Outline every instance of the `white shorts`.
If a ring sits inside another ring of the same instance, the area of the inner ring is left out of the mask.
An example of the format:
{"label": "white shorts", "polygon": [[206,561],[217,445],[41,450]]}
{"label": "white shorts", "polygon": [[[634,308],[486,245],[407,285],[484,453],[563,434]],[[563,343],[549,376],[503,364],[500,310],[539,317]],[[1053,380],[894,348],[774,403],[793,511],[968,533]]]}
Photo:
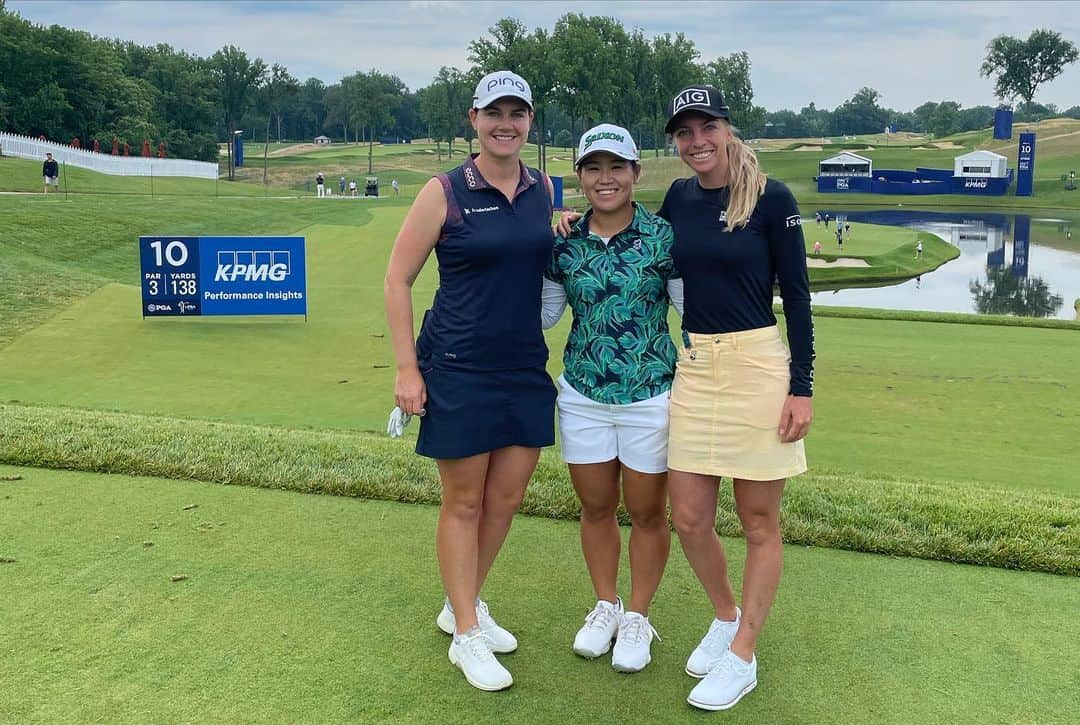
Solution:
{"label": "white shorts", "polygon": [[668,414],[670,393],[666,392],[644,401],[622,405],[607,405],[592,400],[575,390],[560,376],[557,380],[559,423],[563,461],[570,464],[585,464],[605,462],[618,458],[627,468],[643,473],[654,474],[667,472]]}

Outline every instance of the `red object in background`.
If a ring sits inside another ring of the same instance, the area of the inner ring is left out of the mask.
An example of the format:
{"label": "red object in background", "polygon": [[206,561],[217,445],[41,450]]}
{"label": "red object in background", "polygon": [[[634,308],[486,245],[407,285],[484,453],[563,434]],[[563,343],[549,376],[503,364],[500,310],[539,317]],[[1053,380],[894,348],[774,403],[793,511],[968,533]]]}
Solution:
{"label": "red object in background", "polygon": [[163,142],[159,142],[158,149],[158,158],[166,158],[165,144]]}
{"label": "red object in background", "polygon": [[92,148],[95,153],[99,153],[100,151],[100,144],[97,138],[93,139],[93,144]]}
{"label": "red object in background", "polygon": [[81,148],[81,143],[79,138],[75,136],[72,140],[71,145],[72,147],[77,149]]}
{"label": "red object in background", "polygon": [[130,145],[126,142],[124,142],[123,149],[123,155],[126,156],[130,156]]}
{"label": "red object in background", "polygon": [[119,141],[115,136],[112,141],[112,149],[111,154],[115,156],[119,154]]}
{"label": "red object in background", "polygon": [[149,140],[144,139],[142,146],[141,156],[145,158],[149,158],[152,156],[151,147]]}

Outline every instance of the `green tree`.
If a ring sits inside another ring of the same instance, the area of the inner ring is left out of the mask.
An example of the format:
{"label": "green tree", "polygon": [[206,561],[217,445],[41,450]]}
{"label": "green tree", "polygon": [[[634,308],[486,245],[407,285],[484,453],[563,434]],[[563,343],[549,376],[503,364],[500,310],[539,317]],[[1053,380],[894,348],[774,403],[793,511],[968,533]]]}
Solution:
{"label": "green tree", "polygon": [[889,112],[879,106],[878,101],[881,97],[879,92],[869,87],[863,87],[850,99],[846,101],[832,113],[832,130],[834,134],[880,133],[889,121]]}
{"label": "green tree", "polygon": [[954,101],[943,101],[937,104],[930,118],[930,131],[937,137],[947,136],[959,130],[958,128],[960,105]]}
{"label": "green tree", "polygon": [[263,184],[268,182],[268,151],[270,127],[272,118],[277,118],[277,133],[278,143],[281,139],[281,117],[286,101],[299,92],[299,84],[296,78],[292,76],[284,66],[274,63],[263,86],[258,90],[257,97],[260,110],[266,114],[266,127],[264,143],[264,155]]}
{"label": "green tree", "polygon": [[217,81],[227,135],[228,161],[228,172],[230,181],[236,179],[232,149],[237,124],[252,103],[258,90],[263,84],[266,74],[266,64],[259,58],[250,60],[246,53],[232,45],[228,45],[215,53],[210,60],[210,69]]}
{"label": "green tree", "polygon": [[462,129],[465,110],[469,105],[473,90],[466,75],[458,68],[442,66],[431,85],[425,89],[421,106],[421,113],[428,126],[431,137],[436,140],[438,158],[441,162],[441,141],[448,142],[448,156],[452,158],[454,140]]}
{"label": "green tree", "polygon": [[[658,141],[664,137],[663,129],[671,100],[682,88],[702,80],[702,69],[696,62],[700,55],[694,43],[680,32],[673,35],[666,33],[655,37],[652,42],[651,75],[653,85],[650,89],[648,105],[651,112],[654,139]],[[655,155],[659,155],[660,142],[655,145]],[[664,143],[665,156],[668,148]]]}
{"label": "green tree", "polygon": [[359,72],[347,77],[342,80],[346,106],[355,127],[366,129],[368,141],[368,174],[373,171],[373,141],[377,129],[386,127],[393,122],[393,111],[406,90],[404,83],[396,76],[384,74],[372,68],[368,73]]}
{"label": "green tree", "polygon": [[748,133],[761,128],[765,117],[765,108],[753,105],[753,91],[750,72],[752,68],[748,54],[743,50],[725,57],[717,58],[703,65],[703,74],[705,82],[718,88],[722,93],[725,101],[729,108],[732,122]]}
{"label": "green tree", "polygon": [[1002,101],[1014,101],[1018,98],[1029,104],[1033,101],[1039,86],[1059,76],[1066,66],[1076,61],[1079,55],[1077,47],[1073,42],[1064,39],[1058,32],[1046,29],[1035,29],[1026,41],[1006,35],[997,36],[987,45],[987,54],[980,68],[980,76],[993,77],[995,84],[995,93]]}

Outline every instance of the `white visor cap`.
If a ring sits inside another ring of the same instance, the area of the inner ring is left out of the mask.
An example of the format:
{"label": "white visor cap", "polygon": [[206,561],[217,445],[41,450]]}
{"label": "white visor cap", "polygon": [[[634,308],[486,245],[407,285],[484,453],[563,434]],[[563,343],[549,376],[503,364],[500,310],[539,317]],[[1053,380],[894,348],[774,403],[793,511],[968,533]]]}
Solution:
{"label": "white visor cap", "polygon": [[600,124],[586,131],[579,141],[577,166],[581,165],[588,156],[601,151],[610,153],[622,159],[635,162],[639,161],[639,153],[632,135],[627,129],[611,124]]}
{"label": "white visor cap", "polygon": [[485,75],[479,82],[474,93],[472,107],[478,109],[486,108],[501,98],[510,97],[517,98],[525,102],[531,110],[533,106],[533,100],[530,86],[522,77],[509,71],[498,71]]}

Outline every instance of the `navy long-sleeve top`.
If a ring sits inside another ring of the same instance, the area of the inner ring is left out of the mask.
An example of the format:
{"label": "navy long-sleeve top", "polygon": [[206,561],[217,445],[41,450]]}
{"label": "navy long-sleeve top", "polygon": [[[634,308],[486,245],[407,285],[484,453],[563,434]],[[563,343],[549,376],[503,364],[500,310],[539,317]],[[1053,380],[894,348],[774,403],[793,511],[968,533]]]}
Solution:
{"label": "navy long-sleeve top", "polygon": [[671,222],[676,237],[671,254],[684,279],[684,302],[683,329],[688,332],[708,334],[744,331],[777,324],[772,307],[774,281],[778,283],[782,298],[790,353],[790,394],[811,397],[813,386],[814,338],[804,240],[798,206],[786,184],[769,178],[747,225],[730,233],[726,231],[727,188],[704,189],[696,177],[676,180],[668,190],[658,215]]}

